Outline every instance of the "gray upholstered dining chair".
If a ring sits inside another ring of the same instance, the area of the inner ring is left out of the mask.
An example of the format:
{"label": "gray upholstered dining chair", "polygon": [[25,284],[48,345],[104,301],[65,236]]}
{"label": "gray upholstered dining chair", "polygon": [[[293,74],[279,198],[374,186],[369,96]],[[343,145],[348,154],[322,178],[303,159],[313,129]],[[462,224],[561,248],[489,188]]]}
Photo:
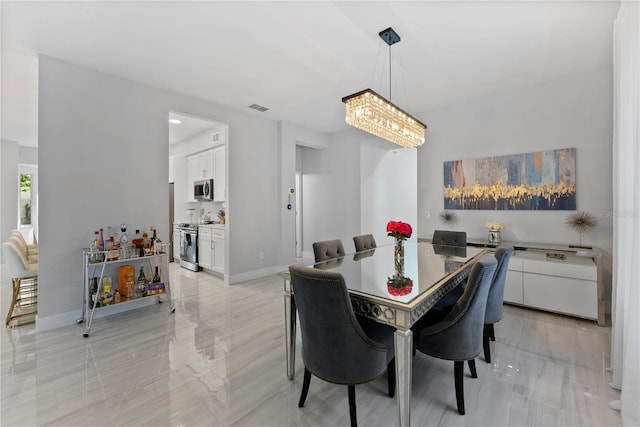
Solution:
{"label": "gray upholstered dining chair", "polygon": [[431,243],[435,245],[458,246],[466,246],[466,232],[462,231],[435,230],[434,230],[432,241]]}
{"label": "gray upholstered dining chair", "polygon": [[463,380],[464,361],[468,361],[472,377],[477,378],[474,359],[482,350],[482,336],[487,299],[493,276],[497,266],[496,258],[488,254],[475,263],[470,272],[466,287],[455,305],[448,311],[435,318],[429,311],[411,328],[417,336],[417,345],[418,351],[437,358],[454,361],[455,388],[458,413],[465,415]]}
{"label": "gray upholstered dining chair", "polygon": [[[504,294],[504,290],[509,261],[515,249],[512,246],[502,245],[497,248],[494,255],[497,261],[497,265],[495,273],[492,280],[487,302],[483,333],[483,344],[484,358],[487,363],[491,363],[490,346],[490,340],[495,342],[495,337],[494,324],[501,320],[503,312]],[[436,305],[436,310],[447,311],[455,304],[464,291],[465,281],[442,298]]]}
{"label": "gray upholstered dining chair", "polygon": [[502,319],[504,298],[504,290],[509,261],[514,251],[513,246],[498,246],[494,256],[497,261],[497,266],[488,295],[487,303],[484,322],[483,337],[484,358],[487,363],[491,363],[490,346],[489,340],[495,341],[494,324]]}
{"label": "gray upholstered dining chair", "polygon": [[376,242],[372,234],[368,234],[364,235],[354,236],[353,239],[356,252],[361,252],[367,250],[373,249],[377,247]]}
{"label": "gray upholstered dining chair", "polygon": [[298,406],[303,407],[306,399],[312,374],[330,383],[347,385],[351,425],[357,426],[355,395],[355,385],[369,382],[388,372],[388,397],[395,397],[394,338],[394,328],[366,319],[360,323],[355,316],[343,276],[339,273],[296,265],[290,265],[289,270],[299,318],[302,341],[302,355],[305,371],[302,390]]}
{"label": "gray upholstered dining chair", "polygon": [[314,255],[316,263],[322,261],[329,259],[340,257],[345,255],[344,248],[341,239],[334,239],[336,240],[331,240],[315,242],[313,244]]}

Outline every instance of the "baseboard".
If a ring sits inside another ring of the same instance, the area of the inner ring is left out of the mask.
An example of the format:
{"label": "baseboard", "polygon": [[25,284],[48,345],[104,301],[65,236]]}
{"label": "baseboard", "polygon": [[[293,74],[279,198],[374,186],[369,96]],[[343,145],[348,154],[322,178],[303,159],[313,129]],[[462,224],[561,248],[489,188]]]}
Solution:
{"label": "baseboard", "polygon": [[[45,317],[41,315],[36,316],[35,328],[36,332],[40,332],[52,330],[77,324],[82,315],[81,309]],[[93,321],[112,315],[136,309],[157,303],[157,299],[152,296],[123,304],[115,304],[110,306],[97,309],[94,314]],[[81,327],[84,329],[84,322]],[[88,312],[87,317],[90,316]]]}
{"label": "baseboard", "polygon": [[247,272],[231,275],[225,275],[225,279],[229,278],[228,279],[227,283],[232,284],[242,283],[243,282],[256,279],[278,273],[286,270],[288,267],[284,268],[277,266],[271,266],[264,268]]}
{"label": "baseboard", "polygon": [[36,316],[35,328],[36,332],[40,332],[52,330],[76,324],[77,319],[81,318],[81,310],[75,310],[73,311],[44,317],[41,315]]}

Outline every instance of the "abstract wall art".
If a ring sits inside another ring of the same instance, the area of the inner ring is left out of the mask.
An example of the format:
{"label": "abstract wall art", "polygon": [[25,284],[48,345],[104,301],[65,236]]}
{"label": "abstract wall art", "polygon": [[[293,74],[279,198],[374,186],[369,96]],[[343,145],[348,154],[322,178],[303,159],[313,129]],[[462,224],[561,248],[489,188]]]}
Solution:
{"label": "abstract wall art", "polygon": [[448,161],[444,163],[444,209],[507,210],[576,210],[576,148],[571,148],[475,159]]}

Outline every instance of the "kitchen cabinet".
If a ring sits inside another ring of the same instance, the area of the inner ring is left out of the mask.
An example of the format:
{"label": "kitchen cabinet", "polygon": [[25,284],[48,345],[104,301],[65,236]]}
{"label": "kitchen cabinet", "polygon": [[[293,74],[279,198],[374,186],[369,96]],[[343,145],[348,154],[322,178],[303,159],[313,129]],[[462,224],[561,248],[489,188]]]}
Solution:
{"label": "kitchen cabinet", "polygon": [[212,244],[213,242],[213,251],[212,270],[216,271],[220,273],[225,273],[225,247],[226,243],[225,236],[226,232],[224,228],[214,228],[213,231]]}
{"label": "kitchen cabinet", "polygon": [[198,155],[199,163],[199,168],[197,172],[196,180],[214,179],[214,161],[213,150],[208,150]]}
{"label": "kitchen cabinet", "polygon": [[198,230],[198,265],[203,268],[211,270],[212,268],[212,229],[204,226],[200,226]]}
{"label": "kitchen cabinet", "polygon": [[213,201],[226,201],[226,159],[225,155],[226,149],[224,145],[219,147],[199,153],[187,156],[187,192],[189,201],[196,201],[193,197],[193,185],[195,181],[210,179],[214,179],[214,197]]}
{"label": "kitchen cabinet", "polygon": [[194,193],[194,182],[198,179],[197,175],[200,167],[200,158],[196,155],[192,155],[187,157],[187,187],[186,192],[188,201],[195,202]]}
{"label": "kitchen cabinet", "polygon": [[180,231],[176,229],[175,229],[173,233],[173,258],[178,261],[180,260],[181,246],[181,238]]}
{"label": "kitchen cabinet", "polygon": [[214,187],[214,201],[226,201],[226,150],[225,145],[212,150],[212,155]]}
{"label": "kitchen cabinet", "polygon": [[224,274],[225,270],[226,230],[224,225],[214,224],[200,225],[198,229],[198,264],[205,269],[219,273]]}

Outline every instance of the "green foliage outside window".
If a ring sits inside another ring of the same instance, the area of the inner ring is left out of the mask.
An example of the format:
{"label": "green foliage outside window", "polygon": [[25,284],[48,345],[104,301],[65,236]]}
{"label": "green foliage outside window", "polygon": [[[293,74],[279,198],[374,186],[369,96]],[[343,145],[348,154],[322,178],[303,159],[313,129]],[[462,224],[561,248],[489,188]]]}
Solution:
{"label": "green foliage outside window", "polygon": [[20,174],[20,217],[20,225],[31,225],[31,174]]}
{"label": "green foliage outside window", "polygon": [[22,192],[30,191],[31,187],[31,175],[29,174],[20,174],[20,188]]}

